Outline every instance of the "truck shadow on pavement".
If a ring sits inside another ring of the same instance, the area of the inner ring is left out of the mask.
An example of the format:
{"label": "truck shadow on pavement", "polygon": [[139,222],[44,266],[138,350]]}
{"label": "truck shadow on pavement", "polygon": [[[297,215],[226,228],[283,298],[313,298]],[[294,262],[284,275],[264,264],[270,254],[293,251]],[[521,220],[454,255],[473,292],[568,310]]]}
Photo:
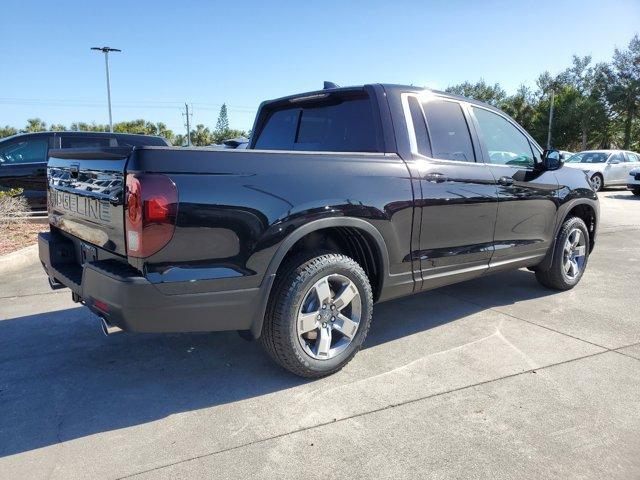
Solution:
{"label": "truck shadow on pavement", "polygon": [[[148,423],[175,414],[237,402],[296,387],[310,382],[287,373],[271,362],[263,352],[258,342],[246,342],[235,333],[164,335],[122,334],[107,338],[101,335],[97,318],[81,307],[0,321],[0,458],[95,434]],[[484,278],[378,305],[365,349],[437,327],[492,307],[545,296],[554,293],[539,286],[530,272],[522,270]]]}
{"label": "truck shadow on pavement", "polygon": [[640,196],[632,194],[629,191],[629,194],[621,194],[609,195],[608,198],[613,199],[627,200],[636,201],[640,201]]}

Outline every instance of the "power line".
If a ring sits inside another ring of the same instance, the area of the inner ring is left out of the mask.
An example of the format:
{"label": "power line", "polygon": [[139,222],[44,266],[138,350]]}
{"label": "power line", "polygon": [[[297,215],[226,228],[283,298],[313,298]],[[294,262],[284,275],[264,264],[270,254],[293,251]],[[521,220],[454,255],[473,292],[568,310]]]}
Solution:
{"label": "power line", "polygon": [[[102,107],[104,103],[87,99],[57,99],[23,98],[0,97],[0,104],[11,105],[42,106],[69,107]],[[147,100],[143,101],[114,101],[112,104],[122,108],[154,108],[165,109],[174,108],[183,104],[181,101],[164,101]],[[201,102],[192,102],[191,105],[195,105],[204,110],[218,110],[222,105],[221,103]],[[258,107],[240,106],[231,106],[227,105],[228,110],[234,111],[251,113],[256,111]]]}

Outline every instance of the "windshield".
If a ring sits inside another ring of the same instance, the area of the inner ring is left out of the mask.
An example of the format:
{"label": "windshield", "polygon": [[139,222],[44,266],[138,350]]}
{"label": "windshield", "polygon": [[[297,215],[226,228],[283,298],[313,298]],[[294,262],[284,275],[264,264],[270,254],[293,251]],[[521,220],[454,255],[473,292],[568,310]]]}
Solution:
{"label": "windshield", "polygon": [[582,152],[584,153],[579,153],[572,156],[566,161],[569,163],[605,163],[609,155],[608,153],[598,152]]}

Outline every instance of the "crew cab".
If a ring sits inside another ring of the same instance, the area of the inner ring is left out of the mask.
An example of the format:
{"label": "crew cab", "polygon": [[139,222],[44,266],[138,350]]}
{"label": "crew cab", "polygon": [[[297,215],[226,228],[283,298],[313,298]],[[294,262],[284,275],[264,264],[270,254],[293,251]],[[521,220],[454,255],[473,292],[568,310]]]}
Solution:
{"label": "crew cab", "polygon": [[153,145],[158,146],[170,146],[169,142],[164,137],[154,136],[102,132],[60,131],[28,133],[14,135],[0,140],[0,190],[21,189],[31,209],[36,210],[43,210],[47,208],[47,178],[46,171],[49,149],[71,148],[82,148]]}
{"label": "crew cab", "polygon": [[[598,199],[585,173],[564,167],[558,150],[545,151],[511,118],[489,105],[449,94],[407,86],[373,84],[358,87],[330,88],[264,102],[259,109],[247,150],[156,147],[52,150],[48,166],[50,232],[39,235],[40,258],[53,287],[70,287],[73,297],[100,317],[105,332],[191,332],[237,330],[246,338],[260,339],[268,354],[280,365],[301,377],[320,377],[338,371],[357,353],[367,335],[375,303],[510,269],[530,268],[543,286],[559,290],[574,288],[583,274],[596,239],[599,212]],[[124,186],[108,193],[92,186],[106,183]]]}

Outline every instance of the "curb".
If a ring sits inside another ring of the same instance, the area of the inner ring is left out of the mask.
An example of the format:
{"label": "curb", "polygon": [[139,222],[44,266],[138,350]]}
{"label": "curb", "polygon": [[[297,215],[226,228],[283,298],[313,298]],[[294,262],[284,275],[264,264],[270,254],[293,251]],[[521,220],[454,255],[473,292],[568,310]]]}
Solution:
{"label": "curb", "polygon": [[0,256],[0,274],[5,274],[19,269],[24,266],[38,262],[38,247],[37,243],[2,256]]}

